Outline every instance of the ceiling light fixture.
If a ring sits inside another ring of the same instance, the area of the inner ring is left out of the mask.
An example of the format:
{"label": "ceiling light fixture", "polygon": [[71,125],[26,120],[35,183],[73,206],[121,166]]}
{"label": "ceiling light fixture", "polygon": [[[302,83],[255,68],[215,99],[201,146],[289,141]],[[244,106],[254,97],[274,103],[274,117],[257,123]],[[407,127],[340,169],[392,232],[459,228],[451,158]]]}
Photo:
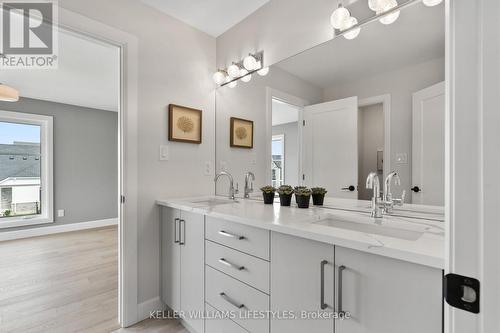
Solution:
{"label": "ceiling light fixture", "polygon": [[443,1],[441,0],[423,0],[423,4],[429,7],[435,6],[441,3]]}
{"label": "ceiling light fixture", "polygon": [[15,89],[11,87],[4,84],[0,83],[0,101],[13,102],[17,102],[19,99],[19,92]]}

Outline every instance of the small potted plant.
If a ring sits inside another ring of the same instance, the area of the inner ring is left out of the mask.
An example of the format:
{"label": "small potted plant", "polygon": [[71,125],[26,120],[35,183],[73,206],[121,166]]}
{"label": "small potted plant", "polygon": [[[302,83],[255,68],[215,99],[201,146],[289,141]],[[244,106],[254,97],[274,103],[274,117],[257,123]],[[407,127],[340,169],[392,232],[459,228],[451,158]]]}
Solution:
{"label": "small potted plant", "polygon": [[[307,189],[307,187],[305,186],[295,186],[294,188],[294,192],[296,192],[301,189]],[[298,205],[298,200],[296,195],[295,200],[296,198],[296,202]]]}
{"label": "small potted plant", "polygon": [[277,191],[279,195],[280,199],[280,205],[283,206],[290,206],[291,202],[291,199],[294,192],[294,190],[291,186],[287,185],[283,185],[279,187]]}
{"label": "small potted plant", "polygon": [[299,208],[308,208],[309,206],[311,194],[311,190],[307,188],[303,187],[302,187],[295,190],[296,201]]}
{"label": "small potted plant", "polygon": [[312,188],[311,188],[313,203],[315,205],[323,205],[324,201],[325,193],[326,195],[327,191],[325,188],[319,187],[314,187]]}
{"label": "small potted plant", "polygon": [[261,190],[263,194],[264,203],[267,204],[273,204],[276,190],[277,189],[272,186],[269,185],[262,187]]}

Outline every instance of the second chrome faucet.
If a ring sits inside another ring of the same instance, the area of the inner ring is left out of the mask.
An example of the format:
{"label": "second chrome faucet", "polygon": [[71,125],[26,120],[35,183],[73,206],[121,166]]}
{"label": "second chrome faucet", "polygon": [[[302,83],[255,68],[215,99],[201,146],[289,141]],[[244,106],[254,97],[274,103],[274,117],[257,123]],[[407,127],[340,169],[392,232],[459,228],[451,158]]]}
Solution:
{"label": "second chrome faucet", "polygon": [[391,214],[393,211],[394,205],[402,206],[404,203],[406,193],[407,192],[403,190],[402,197],[398,199],[394,199],[391,190],[391,185],[394,178],[397,186],[401,183],[398,173],[393,171],[394,172],[389,173],[385,180],[384,185],[384,190],[381,198],[380,187],[380,182],[377,173],[371,172],[368,176],[366,182],[366,189],[373,189],[373,194],[371,202],[371,216],[375,218],[381,218],[384,213]]}

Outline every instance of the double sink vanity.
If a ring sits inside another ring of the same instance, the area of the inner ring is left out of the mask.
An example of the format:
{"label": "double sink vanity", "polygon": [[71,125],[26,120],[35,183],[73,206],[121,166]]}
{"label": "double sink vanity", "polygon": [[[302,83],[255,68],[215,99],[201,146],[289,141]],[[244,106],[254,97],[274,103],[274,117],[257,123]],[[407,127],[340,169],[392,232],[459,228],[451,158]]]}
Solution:
{"label": "double sink vanity", "polygon": [[234,200],[217,196],[156,201],[161,210],[162,256],[162,300],[170,309],[181,313],[182,322],[190,331],[198,333],[241,333],[346,332],[428,332],[442,332],[442,279],[444,239],[443,222],[420,217],[421,212],[403,210],[375,219],[370,216],[368,201],[356,201],[360,209],[352,202],[333,199],[322,208],[301,209],[294,207],[281,207],[278,202],[266,206],[261,200],[238,198]]}

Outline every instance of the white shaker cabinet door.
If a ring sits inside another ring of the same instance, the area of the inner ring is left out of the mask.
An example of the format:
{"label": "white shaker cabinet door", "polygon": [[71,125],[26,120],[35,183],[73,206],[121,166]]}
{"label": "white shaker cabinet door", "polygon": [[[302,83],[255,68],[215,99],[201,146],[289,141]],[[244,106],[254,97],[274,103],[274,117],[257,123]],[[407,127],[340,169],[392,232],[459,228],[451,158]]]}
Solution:
{"label": "white shaker cabinet door", "polygon": [[181,311],[181,266],[181,249],[179,245],[179,236],[180,210],[166,207],[161,207],[161,242],[162,250],[161,254],[162,266],[162,298],[164,303],[174,311]]}
{"label": "white shaker cabinet door", "polygon": [[323,333],[334,333],[334,319],[301,319],[300,315],[304,312],[310,315],[326,313],[330,315],[333,311],[334,301],[334,275],[334,246],[305,239],[272,232],[271,237],[271,311],[278,313],[285,311],[292,311],[300,318],[294,319],[271,318],[271,333],[302,333],[306,332]]}
{"label": "white shaker cabinet door", "polygon": [[336,311],[348,311],[353,316],[349,319],[336,320],[335,333],[442,333],[442,271],[437,269],[336,246],[335,248],[336,284],[337,299],[336,304]]}

